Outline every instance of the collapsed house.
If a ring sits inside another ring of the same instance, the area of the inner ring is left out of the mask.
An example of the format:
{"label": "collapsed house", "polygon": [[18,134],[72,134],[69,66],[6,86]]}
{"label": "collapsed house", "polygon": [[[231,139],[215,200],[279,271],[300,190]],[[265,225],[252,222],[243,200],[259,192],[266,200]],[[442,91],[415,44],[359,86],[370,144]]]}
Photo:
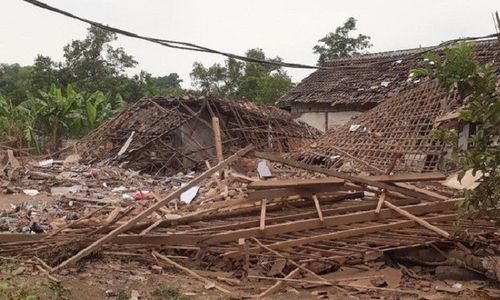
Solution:
{"label": "collapsed house", "polygon": [[345,162],[344,158],[354,160],[385,171],[396,160],[395,170],[416,171],[433,171],[438,167],[445,150],[443,142],[433,137],[431,133],[435,128],[435,122],[436,118],[454,111],[460,104],[459,97],[454,93],[450,93],[439,85],[436,80],[427,80],[415,88],[402,92],[389,98],[373,109],[353,119],[346,124],[325,134],[317,141],[290,155],[294,159],[310,164],[317,164],[329,168],[339,168]]}
{"label": "collapsed house", "polygon": [[[11,208],[0,220],[0,227],[18,230],[0,232],[0,256],[21,261],[34,270],[56,282],[67,278],[82,277],[82,268],[94,278],[103,271],[116,280],[121,275],[156,273],[163,280],[174,277],[177,283],[182,277],[178,270],[186,275],[190,285],[187,291],[198,285],[197,293],[203,293],[203,299],[266,297],[277,298],[279,292],[288,293],[287,285],[308,300],[312,289],[344,299],[351,297],[367,299],[408,295],[420,299],[434,299],[437,293],[467,294],[469,288],[461,277],[457,288],[453,273],[485,280],[471,292],[499,294],[495,284],[500,281],[500,237],[494,223],[483,219],[462,219],[456,224],[458,198],[455,192],[430,184],[446,177],[442,173],[413,173],[392,175],[354,176],[285,159],[277,155],[255,151],[249,146],[227,157],[218,164],[184,181],[182,186],[173,186],[172,181],[156,180],[116,167],[101,167],[94,177],[86,175],[93,167],[86,165],[55,165],[48,167],[32,164],[9,166],[24,174],[12,190],[74,183],[87,187],[85,191],[63,195],[61,201],[46,207]],[[252,155],[269,161],[274,179],[263,179],[258,177]],[[156,192],[140,192],[141,200],[123,202],[120,193],[135,192],[127,189],[132,185]],[[452,236],[457,225],[467,230],[467,240]],[[197,196],[186,203],[183,196],[194,189],[199,191]],[[63,207],[73,214],[78,211],[77,217],[71,218],[53,207]],[[248,165],[245,171],[235,172],[243,165]],[[115,272],[117,265],[121,267],[122,272]],[[42,173],[44,180],[37,184]],[[406,262],[417,267],[399,264]],[[128,186],[124,191],[118,185]]]}
{"label": "collapsed house", "polygon": [[198,98],[186,97],[163,97],[145,98],[131,105],[114,118],[101,126],[76,144],[77,152],[88,162],[101,162],[119,164],[129,168],[154,174],[170,174],[196,168],[205,165],[205,161],[213,162],[216,155],[212,118],[216,117],[219,121],[221,142],[224,155],[231,153],[252,143],[259,150],[284,153],[294,150],[317,138],[321,132],[301,122],[293,120],[288,112],[275,107],[265,106],[242,100],[222,100],[206,95]]}
{"label": "collapsed house", "polygon": [[[291,112],[294,118],[301,120],[322,131],[341,126],[348,122],[351,118],[369,110],[386,100],[400,93],[413,89],[419,85],[421,81],[408,78],[411,70],[425,66],[425,62],[422,56],[425,52],[432,51],[442,53],[445,47],[438,46],[369,54],[350,58],[335,59],[327,62],[323,67],[327,69],[321,69],[313,73],[306,78],[293,89],[282,97],[279,101],[291,104]],[[500,45],[497,39],[474,42],[475,55],[480,63],[490,63],[497,67],[500,66]]]}

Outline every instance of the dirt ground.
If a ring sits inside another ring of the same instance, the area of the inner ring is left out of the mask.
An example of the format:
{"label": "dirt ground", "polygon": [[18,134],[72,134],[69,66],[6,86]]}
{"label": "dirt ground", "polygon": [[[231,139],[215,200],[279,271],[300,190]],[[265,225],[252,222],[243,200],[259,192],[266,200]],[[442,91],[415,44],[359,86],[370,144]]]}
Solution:
{"label": "dirt ground", "polygon": [[[230,299],[230,297],[214,289],[208,289],[200,282],[174,269],[164,269],[163,274],[153,274],[144,263],[133,261],[128,262],[113,260],[86,261],[77,268],[70,269],[62,274],[55,275],[62,281],[57,283],[49,279],[45,274],[36,272],[31,265],[2,258],[0,272],[0,299],[11,300],[62,300],[66,299],[85,300],[103,299],[108,300],[142,299],[161,300],[214,299]],[[446,299],[495,299],[485,293],[473,292],[469,290],[456,294],[436,293],[428,289],[420,297],[387,291],[351,291],[347,294],[332,287],[319,287],[304,289],[299,285],[291,284],[267,299],[299,300],[308,299],[427,299],[431,300]],[[241,284],[237,287],[226,287],[234,292],[234,299],[254,298],[256,289],[262,291],[270,286],[271,282],[264,284],[253,281]],[[432,281],[431,285],[440,284]]]}

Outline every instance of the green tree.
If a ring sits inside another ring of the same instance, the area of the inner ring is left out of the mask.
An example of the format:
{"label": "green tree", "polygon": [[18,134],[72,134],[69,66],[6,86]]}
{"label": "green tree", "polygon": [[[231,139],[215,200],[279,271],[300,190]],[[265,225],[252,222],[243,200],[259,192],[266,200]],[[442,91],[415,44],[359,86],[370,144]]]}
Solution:
{"label": "green tree", "polygon": [[368,36],[363,34],[359,34],[355,37],[351,37],[350,33],[356,30],[356,18],[351,17],[343,24],[345,25],[336,28],[334,32],[329,32],[326,36],[319,40],[317,45],[313,47],[313,53],[319,54],[318,65],[323,65],[326,61],[337,58],[349,57],[364,53],[360,51],[373,47],[370,42],[371,38]]}
{"label": "green tree", "polygon": [[177,73],[170,73],[169,75],[157,77],[151,77],[151,83],[152,87],[159,91],[164,90],[172,89],[181,88],[181,84],[182,80]]}
{"label": "green tree", "polygon": [[47,90],[53,82],[57,85],[61,85],[60,70],[60,64],[53,61],[50,57],[39,54],[35,59],[32,69],[31,78],[31,92],[33,95],[38,93],[39,90]]}
{"label": "green tree", "polygon": [[21,66],[18,64],[0,64],[0,94],[8,98],[16,105],[20,103],[29,97],[32,91],[31,77],[33,71],[33,67],[29,66]]}
{"label": "green tree", "polygon": [[92,26],[88,30],[87,36],[82,40],[75,40],[64,47],[64,61],[60,72],[62,79],[61,85],[73,84],[77,89],[88,92],[93,92],[99,90],[109,92],[113,94],[121,94],[128,101],[133,101],[138,99],[130,99],[132,95],[123,94],[122,89],[124,85],[131,84],[125,73],[127,69],[137,66],[137,62],[120,47],[114,47],[111,43],[117,40],[117,34]]}
{"label": "green tree", "polygon": [[491,65],[481,65],[474,57],[474,49],[472,45],[464,43],[446,50],[443,57],[435,53],[429,53],[424,56],[429,63],[427,67],[412,71],[413,76],[429,76],[433,78],[437,78],[444,87],[452,91],[457,91],[463,103],[463,107],[459,112],[459,121],[471,124],[475,129],[473,134],[469,137],[467,149],[458,148],[458,136],[456,132],[436,132],[436,136],[447,137],[447,142],[451,142],[454,148],[452,160],[460,166],[459,181],[463,178],[466,171],[472,170],[473,175],[480,174],[479,185],[475,190],[465,190],[465,200],[460,205],[461,211],[468,215],[487,216],[497,220],[500,225],[500,216],[497,211],[500,207],[500,147],[498,141],[500,134],[500,96],[497,89],[498,79]]}
{"label": "green tree", "polygon": [[[248,62],[241,62],[231,58],[226,60],[224,65],[216,63],[209,67],[205,67],[202,63],[194,62],[192,73],[190,74],[194,84],[202,91],[216,94],[223,97],[228,97],[243,98],[259,102],[271,104],[293,87],[293,83],[285,70],[278,66],[272,65],[267,65]],[[256,48],[247,51],[246,56],[251,58],[279,62],[282,60],[278,57],[271,59],[267,58],[262,49]]]}

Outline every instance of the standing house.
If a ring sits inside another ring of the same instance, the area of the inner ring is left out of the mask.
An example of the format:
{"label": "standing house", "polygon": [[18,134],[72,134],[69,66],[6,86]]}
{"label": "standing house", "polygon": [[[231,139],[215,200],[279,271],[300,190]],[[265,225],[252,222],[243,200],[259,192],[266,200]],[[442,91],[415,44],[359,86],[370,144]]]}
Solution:
{"label": "standing house", "polygon": [[[352,118],[373,108],[385,100],[405,91],[411,90],[420,84],[420,80],[414,80],[408,76],[412,69],[424,66],[423,52],[434,51],[442,52],[445,47],[434,47],[422,48],[376,53],[349,58],[331,60],[324,65],[325,69],[317,70],[302,81],[292,90],[283,96],[279,102],[290,103],[292,116],[324,132],[324,131],[344,125]],[[474,42],[476,58],[482,63],[492,63],[496,66],[500,65],[500,42],[496,39]]]}

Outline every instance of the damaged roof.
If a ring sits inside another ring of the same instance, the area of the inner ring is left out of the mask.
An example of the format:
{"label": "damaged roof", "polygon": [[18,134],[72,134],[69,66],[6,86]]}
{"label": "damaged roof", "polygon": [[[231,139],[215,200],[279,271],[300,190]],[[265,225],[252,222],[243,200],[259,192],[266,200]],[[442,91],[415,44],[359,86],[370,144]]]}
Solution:
{"label": "damaged roof", "polygon": [[257,150],[276,152],[288,152],[302,146],[319,137],[320,132],[307,124],[293,120],[289,112],[273,107],[258,104],[247,101],[219,99],[211,96],[204,96],[197,98],[187,97],[162,97],[144,98],[126,108],[119,114],[79,141],[76,146],[84,161],[117,164],[136,170],[154,174],[174,174],[178,172],[205,166],[205,161],[215,162],[215,149],[214,132],[212,128],[212,117],[219,118],[223,152],[228,155],[253,143]]}
{"label": "damaged roof", "polygon": [[[370,105],[377,104],[394,95],[419,85],[419,80],[409,80],[410,70],[424,66],[423,53],[435,47],[430,47],[369,54],[361,56],[331,60],[324,65],[330,69],[316,71],[307,77],[294,88],[280,99],[281,102],[300,103],[329,103],[333,106],[338,105]],[[474,42],[476,58],[482,63],[491,63],[498,68],[500,64],[500,42],[496,39]],[[435,49],[439,52],[445,48],[444,47]]]}
{"label": "damaged roof", "polygon": [[316,141],[297,152],[289,154],[290,158],[309,164],[315,164],[334,169],[342,166],[345,161],[353,158],[364,163],[382,170],[387,170],[394,159],[398,157],[395,170],[423,172],[436,170],[442,158],[444,146],[443,142],[430,135],[435,127],[435,119],[454,110],[461,104],[456,93],[450,93],[439,85],[438,80],[424,80],[417,88],[405,91],[388,99],[374,108],[352,119],[346,124],[328,132]]}

